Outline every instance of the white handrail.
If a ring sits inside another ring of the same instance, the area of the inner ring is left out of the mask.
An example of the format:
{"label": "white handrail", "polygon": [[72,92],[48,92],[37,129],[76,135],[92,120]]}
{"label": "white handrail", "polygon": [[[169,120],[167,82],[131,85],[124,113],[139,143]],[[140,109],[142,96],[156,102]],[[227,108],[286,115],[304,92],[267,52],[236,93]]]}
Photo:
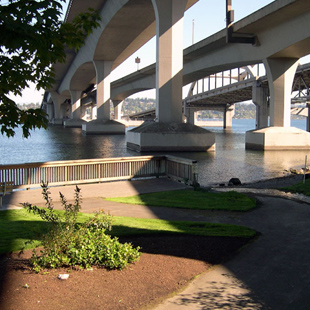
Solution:
{"label": "white handrail", "polygon": [[159,177],[166,176],[179,181],[191,184],[197,183],[197,162],[193,160],[169,156],[136,156],[132,157],[111,158],[61,161],[4,165],[0,165],[0,182],[14,182],[14,188],[27,188],[38,187],[42,182],[50,184],[49,186],[113,181],[126,180],[149,177]]}

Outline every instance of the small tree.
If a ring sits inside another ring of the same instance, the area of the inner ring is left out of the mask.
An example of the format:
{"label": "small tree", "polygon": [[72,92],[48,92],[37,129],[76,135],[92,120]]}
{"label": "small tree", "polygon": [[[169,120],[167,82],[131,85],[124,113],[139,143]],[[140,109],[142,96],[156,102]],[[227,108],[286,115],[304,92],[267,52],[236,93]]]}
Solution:
{"label": "small tree", "polygon": [[104,212],[99,212],[87,221],[81,224],[77,222],[77,217],[81,207],[81,199],[80,190],[76,185],[74,204],[69,204],[64,196],[60,192],[60,196],[64,211],[64,217],[55,212],[47,185],[42,183],[43,197],[46,202],[46,208],[42,208],[26,203],[22,204],[27,211],[38,215],[45,221],[51,225],[51,229],[47,233],[42,236],[42,246],[41,255],[37,256],[36,252],[34,249],[31,261],[34,270],[38,272],[43,268],[53,268],[73,266],[78,266],[82,268],[88,268],[95,265],[104,267],[108,269],[121,269],[125,267],[129,264],[139,259],[140,256],[139,247],[135,248],[129,243],[121,244],[118,240],[105,233],[107,230],[111,230],[112,224],[112,217]]}
{"label": "small tree", "polygon": [[70,48],[76,51],[83,45],[85,37],[90,34],[93,28],[99,26],[100,15],[91,9],[79,15],[70,23],[64,23],[60,20],[62,13],[62,4],[66,0],[8,0],[0,2],[0,31],[1,35],[0,44],[0,122],[1,134],[5,134],[9,137],[14,136],[16,127],[21,125],[24,137],[28,137],[32,128],[47,128],[47,121],[45,113],[40,109],[31,109],[24,111],[18,108],[14,101],[9,98],[9,94],[21,95],[24,88],[28,87],[30,82],[35,83],[38,90],[42,88],[48,88],[53,84],[55,75],[52,65],[57,62],[65,62],[66,58],[65,48]]}

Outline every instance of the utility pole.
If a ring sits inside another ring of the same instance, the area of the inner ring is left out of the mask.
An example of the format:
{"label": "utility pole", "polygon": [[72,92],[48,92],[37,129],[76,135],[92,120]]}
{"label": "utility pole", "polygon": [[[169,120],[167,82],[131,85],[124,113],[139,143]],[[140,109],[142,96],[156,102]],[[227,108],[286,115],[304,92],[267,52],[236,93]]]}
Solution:
{"label": "utility pole", "polygon": [[195,41],[194,38],[194,31],[195,21],[193,18],[192,23],[192,44],[196,43],[193,41]]}

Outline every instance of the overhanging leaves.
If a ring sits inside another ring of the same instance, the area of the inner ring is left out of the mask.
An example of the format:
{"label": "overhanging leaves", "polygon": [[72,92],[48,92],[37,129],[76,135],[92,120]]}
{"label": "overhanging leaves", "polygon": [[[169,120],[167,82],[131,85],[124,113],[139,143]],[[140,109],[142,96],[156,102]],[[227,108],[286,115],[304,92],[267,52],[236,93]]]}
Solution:
{"label": "overhanging leaves", "polygon": [[9,136],[13,136],[18,125],[22,125],[24,137],[29,137],[29,130],[42,127],[46,128],[47,124],[44,113],[39,110],[23,111],[19,110],[14,102],[8,98],[8,94],[21,95],[23,89],[28,86],[30,82],[36,84],[38,89],[50,87],[54,81],[54,74],[52,65],[57,62],[66,62],[65,48],[70,48],[76,51],[83,45],[86,36],[90,34],[93,28],[98,27],[100,18],[98,13],[91,9],[77,16],[72,23],[63,23],[60,19],[62,12],[62,4],[64,0],[47,1],[43,0],[12,0],[5,5],[0,1],[0,95],[0,121],[1,133]]}

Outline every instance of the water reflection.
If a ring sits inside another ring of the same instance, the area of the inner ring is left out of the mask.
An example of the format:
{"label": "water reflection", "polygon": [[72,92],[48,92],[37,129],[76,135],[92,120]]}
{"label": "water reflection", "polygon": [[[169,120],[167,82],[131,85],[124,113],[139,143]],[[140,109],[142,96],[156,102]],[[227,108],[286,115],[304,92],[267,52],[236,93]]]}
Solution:
{"label": "water reflection", "polygon": [[[197,160],[199,164],[199,182],[204,185],[228,182],[231,177],[238,177],[243,183],[273,177],[282,176],[285,169],[304,166],[306,151],[255,151],[245,150],[245,131],[253,129],[255,125],[255,120],[233,120],[233,127],[230,131],[219,128],[207,128],[216,134],[216,152],[195,152],[169,153],[173,155]],[[0,149],[1,155],[0,164],[7,164],[77,159],[105,158],[110,157],[140,156],[141,154],[126,149],[126,136],[120,135],[83,135],[81,129],[73,128],[51,127],[47,130],[34,130],[29,139],[21,139],[21,133],[19,129],[13,139],[0,136]],[[305,129],[305,121],[294,121],[294,126]],[[155,153],[143,153],[142,155],[151,155]],[[166,152],[154,154],[167,154]]]}

